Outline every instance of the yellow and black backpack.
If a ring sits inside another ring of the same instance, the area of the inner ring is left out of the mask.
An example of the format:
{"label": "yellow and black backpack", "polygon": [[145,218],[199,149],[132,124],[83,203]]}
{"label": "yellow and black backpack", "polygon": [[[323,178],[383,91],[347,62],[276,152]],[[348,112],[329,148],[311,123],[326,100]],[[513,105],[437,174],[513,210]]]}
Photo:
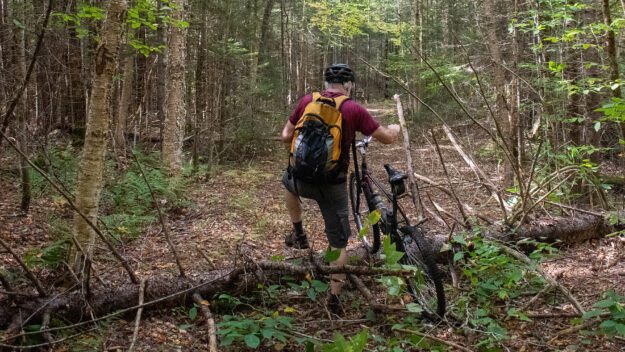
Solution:
{"label": "yellow and black backpack", "polygon": [[312,100],[305,108],[302,116],[297,123],[294,132],[290,150],[289,167],[294,176],[298,179],[311,183],[322,183],[331,182],[338,174],[342,140],[342,115],[340,109],[341,104],[349,98],[343,95],[335,98],[324,97],[316,91],[312,96]]}

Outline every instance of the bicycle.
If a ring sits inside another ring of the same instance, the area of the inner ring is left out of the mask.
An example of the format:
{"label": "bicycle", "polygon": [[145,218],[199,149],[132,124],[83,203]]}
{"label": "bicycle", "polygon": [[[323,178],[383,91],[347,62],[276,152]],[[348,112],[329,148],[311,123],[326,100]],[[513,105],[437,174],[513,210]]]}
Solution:
{"label": "bicycle", "polygon": [[[395,244],[398,251],[405,252],[399,263],[415,266],[418,270],[406,280],[408,291],[414,300],[422,306],[424,315],[431,320],[435,321],[442,318],[445,312],[445,297],[441,274],[434,260],[434,256],[419,225],[411,225],[408,218],[398,202],[400,198],[406,194],[405,180],[408,176],[386,164],[384,165],[391,188],[389,193],[380,181],[373,177],[368,171],[366,157],[367,149],[372,137],[366,137],[358,142],[354,141],[352,151],[353,155],[354,169],[349,178],[349,189],[351,208],[359,234],[364,227],[369,227],[368,234],[362,237],[365,246],[373,254],[379,250],[381,233],[390,236],[391,242]],[[369,224],[367,219],[370,213],[376,210],[380,212],[380,219],[374,224]],[[357,157],[359,153],[363,159],[359,167]],[[392,209],[388,210],[387,201],[391,203]],[[373,245],[368,239],[373,236]]]}

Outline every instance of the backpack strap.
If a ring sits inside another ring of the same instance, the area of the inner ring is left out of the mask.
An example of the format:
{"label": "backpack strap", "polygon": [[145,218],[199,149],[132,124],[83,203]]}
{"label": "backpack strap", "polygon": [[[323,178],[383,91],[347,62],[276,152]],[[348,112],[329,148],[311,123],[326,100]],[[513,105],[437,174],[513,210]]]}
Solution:
{"label": "backpack strap", "polygon": [[320,92],[313,92],[312,95],[312,102],[314,102],[318,101],[321,97],[321,96]]}
{"label": "backpack strap", "polygon": [[335,98],[334,98],[336,105],[336,109],[340,111],[340,109],[343,103],[344,102],[350,99],[349,97],[345,95],[342,95]]}

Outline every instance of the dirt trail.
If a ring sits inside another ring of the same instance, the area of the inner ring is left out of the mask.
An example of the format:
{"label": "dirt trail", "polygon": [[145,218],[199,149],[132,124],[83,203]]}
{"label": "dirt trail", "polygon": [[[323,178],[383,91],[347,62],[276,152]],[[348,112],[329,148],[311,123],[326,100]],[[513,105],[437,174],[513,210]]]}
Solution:
{"label": "dirt trail", "polygon": [[[303,256],[303,252],[284,247],[283,237],[290,229],[280,178],[285,165],[285,151],[243,166],[227,165],[208,180],[198,183],[189,196],[193,205],[169,216],[173,241],[182,255],[182,264],[192,274],[210,270],[211,266],[224,267],[241,260],[243,255],[256,260],[266,260],[273,257],[293,258]],[[623,245],[619,238],[612,238],[583,244],[564,250],[557,259],[544,263],[543,267],[576,295],[587,308],[598,299],[601,292],[611,288],[625,294],[625,264],[622,259]],[[49,200],[37,199],[29,216],[25,218],[14,216],[19,196],[15,179],[3,175],[0,182],[5,197],[0,202],[0,235],[24,255],[28,248],[44,246],[50,239],[48,223],[52,215],[67,218],[72,214],[62,205]],[[206,339],[203,323],[189,320],[187,308],[149,315],[142,321],[136,351],[160,350],[199,351],[205,349]],[[299,295],[292,295],[272,309],[295,308],[294,316],[299,326],[311,332],[320,331],[321,338],[330,338],[335,329],[348,334],[358,330],[367,310],[355,292],[346,290],[346,302],[353,302],[352,308],[342,320],[329,319],[323,307],[323,298],[317,303]],[[173,277],[178,273],[159,226],[156,222],[136,240],[124,246],[123,253],[132,263],[138,275],[148,277],[167,273]],[[442,151],[448,171],[461,198],[479,213],[493,220],[498,220],[500,216],[497,204],[484,189],[480,188],[472,172],[457,153],[442,141]],[[509,346],[514,350],[523,348],[528,351],[554,350],[579,343],[581,337],[577,333],[562,337],[554,344],[547,344],[547,338],[568,324],[568,318],[548,318],[518,325]],[[133,329],[132,323],[123,319],[102,325],[98,333],[90,333],[66,346],[93,347],[116,351],[116,346],[127,346]],[[467,126],[457,128],[456,132],[463,137],[463,142],[495,184],[500,182],[500,164],[489,142],[479,130]],[[443,183],[445,179],[439,160],[429,136],[412,135],[414,168],[416,172]],[[386,146],[373,142],[368,158],[373,173],[383,180],[384,174],[382,165],[389,162],[399,169],[404,169],[404,153],[400,143]],[[304,200],[304,226],[314,250],[321,251],[327,247],[320,215],[313,201]],[[122,273],[108,256],[101,256],[96,268],[99,277],[109,286],[123,279]],[[440,191],[421,184],[421,195],[455,215],[455,203]],[[592,338],[593,350],[625,350],[623,340],[610,341]],[[393,121],[394,113],[391,107],[377,107],[370,110],[385,123]],[[467,344],[463,337],[451,334],[446,327],[429,332],[440,337]],[[431,220],[427,224],[431,232],[449,233],[444,224]],[[2,254],[0,265],[15,268],[14,259]],[[359,246],[353,235],[349,246]],[[39,273],[44,277],[53,273],[43,270]],[[211,259],[212,264],[207,262],[201,252]],[[537,300],[534,307],[541,307],[541,300]]]}

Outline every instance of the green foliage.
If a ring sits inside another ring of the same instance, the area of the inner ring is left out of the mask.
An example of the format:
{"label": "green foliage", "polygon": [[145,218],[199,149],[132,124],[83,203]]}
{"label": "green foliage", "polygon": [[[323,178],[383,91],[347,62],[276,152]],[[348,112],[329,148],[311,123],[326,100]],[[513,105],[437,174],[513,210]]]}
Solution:
{"label": "green foliage", "polygon": [[92,32],[93,25],[101,21],[105,18],[106,10],[100,7],[94,6],[87,2],[79,2],[76,13],[53,12],[53,16],[57,18],[59,24],[65,24],[75,29],[77,37],[82,39],[85,38],[94,37],[96,33]]}
{"label": "green foliage", "polygon": [[325,344],[320,347],[323,352],[361,352],[365,351],[369,337],[369,333],[367,329],[363,329],[357,334],[350,338],[348,342],[345,338],[341,333],[337,332],[334,333],[334,341],[330,343]]}
{"label": "green foliage", "polygon": [[223,316],[223,321],[217,324],[218,329],[217,334],[221,340],[221,346],[245,346],[249,348],[256,349],[261,345],[263,341],[271,341],[276,340],[282,342],[286,342],[289,336],[288,331],[292,330],[292,318],[279,315],[278,311],[268,315],[256,314],[251,317],[228,315]]}
{"label": "green foliage", "polygon": [[292,282],[288,282],[289,287],[293,290],[297,292],[301,292],[305,293],[308,298],[314,301],[316,301],[318,294],[323,293],[328,291],[329,285],[319,280],[314,279],[309,281],[307,280],[303,280],[298,284]]}
{"label": "green foliage", "polygon": [[180,28],[187,28],[190,24],[186,21],[174,20],[170,15],[175,6],[171,1],[162,1],[158,8],[159,2],[151,0],[138,0],[133,2],[133,6],[129,8],[127,16],[127,22],[131,27],[129,43],[136,51],[147,57],[152,53],[159,53],[165,48],[164,44],[151,45],[152,41],[146,40],[145,34],[140,34],[141,28],[155,33],[159,27],[166,26],[174,26]]}
{"label": "green foliage", "polygon": [[[119,239],[136,237],[140,232],[145,224],[155,221],[158,215],[149,187],[142,175],[138,165],[134,163],[120,177],[112,179],[103,192],[103,203],[111,208],[109,214],[102,216],[102,220],[115,238]],[[186,205],[183,192],[188,184],[188,180],[183,177],[168,177],[160,167],[160,158],[158,153],[153,153],[148,155],[136,154],[148,182],[152,189],[162,211],[166,212],[170,209]]]}
{"label": "green foliage", "polygon": [[387,266],[391,267],[396,266],[404,255],[404,253],[397,250],[396,244],[391,242],[390,236],[386,236],[383,242],[384,258]]}
{"label": "green foliage", "polygon": [[[400,268],[399,262],[404,255],[404,253],[396,249],[396,244],[391,242],[390,236],[385,236],[383,243],[383,250],[384,254],[383,257],[385,261],[385,266],[392,268]],[[392,296],[397,296],[401,294],[405,286],[405,282],[402,277],[394,276],[381,276],[378,280],[383,286],[387,287],[388,294]]]}
{"label": "green foliage", "polygon": [[365,219],[363,219],[363,223],[358,235],[360,240],[361,239],[367,235],[373,225],[377,224],[381,218],[381,214],[380,210],[376,209],[375,210],[369,213]]}
{"label": "green foliage", "polygon": [[587,312],[582,316],[585,321],[600,316],[607,316],[607,318],[600,323],[598,333],[604,334],[610,337],[617,336],[625,337],[625,296],[621,296],[611,290],[604,293],[603,299],[597,302],[593,306],[594,309]]}
{"label": "green foliage", "polygon": [[[454,260],[461,268],[463,277],[469,286],[457,300],[455,307],[457,313],[465,317],[474,326],[480,330],[484,331],[484,335],[478,345],[488,347],[495,346],[498,341],[509,338],[506,329],[501,325],[498,306],[505,302],[508,307],[506,317],[515,317],[521,320],[529,320],[524,314],[512,306],[515,298],[529,290],[539,290],[544,284],[543,280],[524,264],[509,255],[501,249],[500,244],[483,238],[478,228],[471,235],[465,234],[454,235],[452,243],[458,249],[454,255]],[[540,253],[547,253],[552,252],[552,247],[545,245],[537,248],[532,258],[541,259]]]}
{"label": "green foliage", "polygon": [[[604,117],[596,121],[594,127],[596,131],[600,130],[603,122],[611,122],[619,124],[625,124],[625,100],[621,98],[613,97],[610,101],[606,103],[600,108],[596,109],[598,111],[603,113]],[[625,145],[625,141],[623,139],[619,139],[619,144]],[[612,89],[615,89],[620,85],[615,84]]]}
{"label": "green foliage", "polygon": [[67,259],[67,252],[71,244],[70,240],[60,240],[52,243],[41,249],[30,250],[24,257],[24,261],[28,267],[40,266],[52,268],[57,268]]}
{"label": "green foliage", "polygon": [[[70,146],[64,149],[53,147],[48,149],[45,154],[42,154],[35,159],[35,164],[40,168],[48,173],[56,182],[62,184],[71,194],[75,186],[75,181],[78,173],[79,159],[75,150]],[[30,168],[31,187],[31,191],[34,197],[52,195],[58,195],[58,192],[51,187],[48,182],[36,171]]]}
{"label": "green foliage", "polygon": [[338,260],[339,257],[341,253],[341,250],[339,249],[331,250],[333,249],[328,249],[325,254],[324,259],[327,263],[331,263],[337,260]]}

